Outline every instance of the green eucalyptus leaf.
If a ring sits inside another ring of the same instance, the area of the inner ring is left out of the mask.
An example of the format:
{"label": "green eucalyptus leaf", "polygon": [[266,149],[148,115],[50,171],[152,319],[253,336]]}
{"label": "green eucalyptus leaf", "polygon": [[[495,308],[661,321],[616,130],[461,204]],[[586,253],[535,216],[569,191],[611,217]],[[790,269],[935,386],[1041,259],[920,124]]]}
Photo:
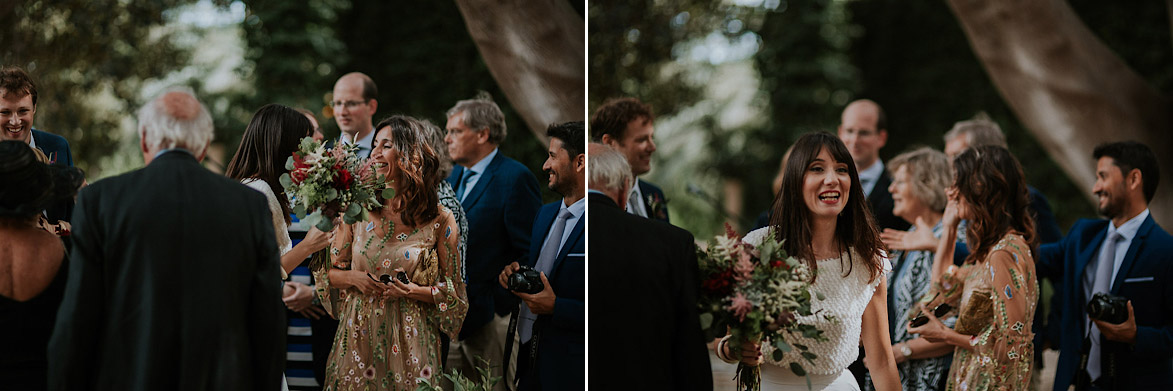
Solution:
{"label": "green eucalyptus leaf", "polygon": [[288,189],[290,189],[293,185],[290,174],[288,173],[284,173],[279,177],[279,181],[283,188]]}
{"label": "green eucalyptus leaf", "polygon": [[777,351],[787,352],[787,353],[792,351],[793,349],[790,345],[783,341],[783,340],[780,339],[775,341],[775,346],[777,349]]}
{"label": "green eucalyptus leaf", "polygon": [[802,351],[801,356],[810,361],[813,362],[814,359],[818,357],[817,355],[808,351],[807,352],[803,352]]}
{"label": "green eucalyptus leaf", "polygon": [[293,207],[293,211],[296,216],[300,219],[304,219],[306,215],[306,210],[304,205],[300,203],[298,203]]}
{"label": "green eucalyptus leaf", "polygon": [[806,372],[802,366],[795,362],[791,362],[793,363],[790,363],[790,368],[793,373],[798,376],[806,376]]}
{"label": "green eucalyptus leaf", "polygon": [[339,195],[336,189],[330,188],[328,189],[327,190],[326,195],[327,201],[332,201],[337,199]]}
{"label": "green eucalyptus leaf", "polygon": [[772,353],[773,360],[776,361],[780,361],[783,359],[783,355],[784,353],[780,350],[774,350]]}
{"label": "green eucalyptus leaf", "polygon": [[317,224],[315,225],[320,231],[327,232],[331,231],[334,227],[331,219],[321,218]]}
{"label": "green eucalyptus leaf", "polygon": [[311,213],[303,218],[302,220],[306,225],[311,226],[316,226],[323,218],[321,214],[321,209],[315,210]]}
{"label": "green eucalyptus leaf", "polygon": [[822,301],[826,299],[824,294],[821,292],[816,292],[816,296],[818,300]]}
{"label": "green eucalyptus leaf", "polygon": [[394,198],[396,194],[396,190],[393,188],[387,188],[382,191],[382,198],[385,199],[392,199]]}
{"label": "green eucalyptus leaf", "polygon": [[294,164],[295,160],[293,156],[289,156],[286,161],[285,165],[285,169],[288,170],[293,170],[294,168]]}
{"label": "green eucalyptus leaf", "polygon": [[362,208],[358,203],[352,202],[348,207],[344,215],[353,219],[358,216],[362,212]]}
{"label": "green eucalyptus leaf", "polygon": [[712,326],[713,320],[713,314],[707,312],[700,314],[700,325],[703,330],[708,330]]}

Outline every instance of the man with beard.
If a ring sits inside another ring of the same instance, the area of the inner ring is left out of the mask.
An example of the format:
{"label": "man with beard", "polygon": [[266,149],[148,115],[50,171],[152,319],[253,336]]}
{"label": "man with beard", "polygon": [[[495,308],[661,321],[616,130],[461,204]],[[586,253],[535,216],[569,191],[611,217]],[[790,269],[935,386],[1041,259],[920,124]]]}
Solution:
{"label": "man with beard", "polygon": [[[1083,219],[1075,223],[1066,236],[1059,242],[1040,246],[1037,267],[1039,276],[1061,280],[1063,303],[1060,355],[1053,390],[1065,390],[1074,383],[1078,389],[1105,390],[1173,390],[1173,242],[1173,238],[1155,222],[1148,208],[1156,190],[1159,176],[1157,161],[1151,149],[1137,142],[1127,141],[1099,145],[1092,155],[1097,159],[1096,180],[1093,191],[1098,198],[1098,210],[1106,219]],[[1108,293],[1129,300],[1119,312],[1128,316],[1122,323],[1116,324],[1088,317],[1088,303],[1096,293]],[[1086,370],[1080,363],[1086,353]]]}
{"label": "man with beard", "polygon": [[[550,139],[547,159],[542,168],[548,175],[548,187],[565,198],[543,206],[534,222],[530,253],[527,266],[538,272],[543,289],[534,295],[513,291],[522,301],[517,329],[520,342],[517,372],[518,390],[580,390],[585,388],[585,242],[584,233],[586,156],[584,152],[585,132],[584,122],[578,121],[549,126],[547,132]],[[500,285],[508,290],[509,277],[521,267],[515,262],[506,266],[499,277]]]}

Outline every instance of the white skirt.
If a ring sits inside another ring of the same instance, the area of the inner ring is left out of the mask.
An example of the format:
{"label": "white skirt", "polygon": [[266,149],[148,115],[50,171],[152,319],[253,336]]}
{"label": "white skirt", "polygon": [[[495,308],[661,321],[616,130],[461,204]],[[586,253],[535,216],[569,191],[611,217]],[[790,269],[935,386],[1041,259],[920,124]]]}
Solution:
{"label": "white skirt", "polygon": [[790,369],[775,365],[764,363],[761,367],[761,390],[766,391],[804,391],[808,390],[817,391],[861,391],[850,370],[845,369],[838,374],[822,375],[809,374],[811,388],[807,388],[807,378],[795,375]]}

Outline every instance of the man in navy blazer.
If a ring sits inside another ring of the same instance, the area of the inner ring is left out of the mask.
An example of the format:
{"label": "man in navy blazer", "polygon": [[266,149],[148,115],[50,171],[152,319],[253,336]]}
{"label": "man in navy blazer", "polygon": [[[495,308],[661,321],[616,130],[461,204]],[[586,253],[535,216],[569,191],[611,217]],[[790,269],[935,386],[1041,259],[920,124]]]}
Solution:
{"label": "man in navy blazer", "polygon": [[615,98],[607,101],[595,111],[590,121],[592,140],[609,146],[624,155],[631,167],[633,177],[637,178],[637,184],[629,195],[629,199],[626,208],[627,212],[652,219],[669,222],[667,200],[660,188],[638,177],[650,171],[650,157],[656,150],[654,139],[653,114],[650,106],[634,98]]}
{"label": "man in navy blazer", "polygon": [[[1054,391],[1066,390],[1086,374],[1092,390],[1173,390],[1173,238],[1155,222],[1147,208],[1156,190],[1159,175],[1154,154],[1147,146],[1134,142],[1118,142],[1097,146],[1093,154],[1097,160],[1095,192],[1099,199],[1098,210],[1107,220],[1084,219],[1077,222],[1060,242],[1041,246],[1037,260],[1039,276],[1062,280],[1062,311],[1061,351],[1054,384]],[[1127,320],[1119,325],[1097,320],[1089,321],[1086,305],[1092,293],[1104,291],[1127,299]],[[1087,371],[1080,371],[1081,354],[1085,338],[1089,341]]]}
{"label": "man in navy blazer", "polygon": [[[549,137],[548,158],[542,168],[548,175],[548,187],[565,198],[543,206],[534,222],[530,251],[526,265],[539,272],[544,289],[534,294],[514,292],[523,302],[518,321],[519,351],[517,374],[518,390],[581,390],[585,388],[585,216],[585,124],[579,120],[550,126],[547,131]],[[500,286],[508,288],[507,279],[520,268],[517,262],[504,267],[499,277]]]}
{"label": "man in navy blazer", "polygon": [[[456,166],[448,179],[465,210],[469,226],[465,261],[469,308],[459,336],[460,343],[452,345],[453,351],[459,351],[461,359],[447,364],[467,374],[475,373],[476,356],[489,360],[494,376],[501,376],[504,336],[510,309],[517,306],[518,299],[497,284],[497,277],[505,266],[514,262],[524,262],[530,247],[530,236],[534,218],[541,203],[536,177],[524,165],[499,153],[498,146],[506,136],[504,116],[499,107],[485,96],[458,102],[447,114],[445,143]],[[504,382],[495,389],[504,390]]]}
{"label": "man in navy blazer", "polygon": [[[18,67],[6,67],[0,70],[0,125],[3,129],[0,133],[0,140],[15,140],[23,142],[42,151],[48,158],[50,164],[73,166],[72,155],[68,142],[60,136],[35,129],[31,126],[35,116],[38,97],[36,85],[25,71]],[[73,203],[68,201],[52,205],[46,212],[46,216],[51,222],[70,221]]]}

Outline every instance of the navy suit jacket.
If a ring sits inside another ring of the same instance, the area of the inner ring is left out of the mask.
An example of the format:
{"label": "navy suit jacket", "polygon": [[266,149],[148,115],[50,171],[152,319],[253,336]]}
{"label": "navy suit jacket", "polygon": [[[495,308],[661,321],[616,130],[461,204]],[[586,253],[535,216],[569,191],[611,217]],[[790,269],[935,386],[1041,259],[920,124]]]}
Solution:
{"label": "navy suit jacket", "polygon": [[670,223],[667,207],[667,200],[661,188],[646,181],[642,180],[636,180],[640,189],[648,218]]}
{"label": "navy suit jacket", "polygon": [[[1111,287],[1111,293],[1129,299],[1135,311],[1137,334],[1134,346],[1102,339],[1102,354],[1115,353],[1118,361],[1117,390],[1173,390],[1173,238],[1155,222],[1151,215],[1144,220],[1126,253]],[[1062,319],[1061,348],[1054,385],[1056,391],[1067,390],[1078,370],[1082,341],[1087,332],[1086,303],[1082,280],[1088,264],[1095,259],[1105,238],[1109,220],[1082,219],[1076,223],[1060,242],[1041,246],[1036,260],[1040,276],[1061,280],[1062,289]]]}
{"label": "navy suit jacket", "polygon": [[[525,166],[499,153],[493,159],[461,203],[465,210],[469,228],[466,249],[467,292],[469,307],[459,338],[463,340],[470,333],[477,331],[491,320],[495,313],[506,314],[521,301],[500,286],[497,278],[505,266],[513,262],[524,264],[530,245],[530,236],[534,218],[541,203],[536,177]],[[457,164],[447,180],[455,189],[465,169]]]}
{"label": "navy suit jacket", "polygon": [[[539,338],[533,373],[525,376],[536,376],[542,390],[582,390],[585,384],[585,246],[584,228],[587,219],[585,215],[580,217],[562,246],[547,276],[556,298],[553,314],[539,315],[534,324],[534,333]],[[528,266],[535,267],[542,246],[558,214],[562,199],[543,206],[534,222]]]}
{"label": "navy suit jacket", "polygon": [[[73,167],[73,163],[71,151],[69,144],[63,137],[35,129],[32,129],[32,136],[37,148],[41,150],[49,159],[51,164],[58,164]],[[72,201],[63,201],[52,204],[46,211],[46,216],[51,222],[62,221],[70,221],[74,204]]]}

